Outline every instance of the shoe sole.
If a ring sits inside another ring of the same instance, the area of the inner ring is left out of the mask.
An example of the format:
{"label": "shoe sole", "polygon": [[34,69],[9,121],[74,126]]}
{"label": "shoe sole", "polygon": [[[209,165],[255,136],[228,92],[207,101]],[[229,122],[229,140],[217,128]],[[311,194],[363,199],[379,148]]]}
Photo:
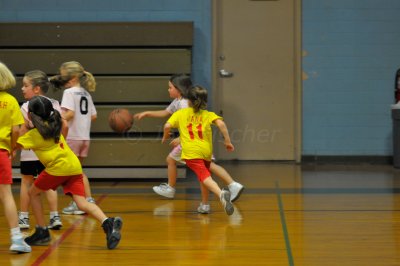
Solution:
{"label": "shoe sole", "polygon": [[157,194],[164,197],[172,199],[174,198],[174,194],[173,196],[169,196],[161,194],[153,187],[153,191]]}
{"label": "shoe sole", "polygon": [[27,247],[20,247],[22,248],[14,247],[10,247],[10,252],[21,254],[19,253],[30,253],[32,251],[30,247],[29,248]]}
{"label": "shoe sole", "polygon": [[120,241],[121,237],[120,231],[123,223],[121,218],[119,217],[115,217],[114,220],[113,226],[113,230],[110,237],[109,241],[107,241],[107,245],[108,249],[112,249],[116,248]]}
{"label": "shoe sole", "polygon": [[244,187],[242,187],[237,194],[232,200],[231,198],[231,202],[236,202],[234,201],[238,200],[242,193],[244,189]]}
{"label": "shoe sole", "polygon": [[224,209],[227,215],[232,215],[234,211],[234,208],[232,202],[230,200],[230,193],[225,193],[224,195],[224,199],[226,203],[224,207]]}
{"label": "shoe sole", "polygon": [[47,240],[48,239],[44,240],[38,241],[34,243],[27,243],[30,242],[25,239],[25,241],[28,245],[33,246],[48,246],[50,243],[51,239],[50,238]]}
{"label": "shoe sole", "polygon": [[19,228],[22,229],[28,229],[31,227],[28,225],[19,225]]}
{"label": "shoe sole", "polygon": [[48,229],[55,230],[60,230],[62,226],[62,224],[60,225],[48,226]]}
{"label": "shoe sole", "polygon": [[70,215],[82,215],[86,213],[82,211],[76,211],[70,212],[66,211],[62,211],[63,214]]}

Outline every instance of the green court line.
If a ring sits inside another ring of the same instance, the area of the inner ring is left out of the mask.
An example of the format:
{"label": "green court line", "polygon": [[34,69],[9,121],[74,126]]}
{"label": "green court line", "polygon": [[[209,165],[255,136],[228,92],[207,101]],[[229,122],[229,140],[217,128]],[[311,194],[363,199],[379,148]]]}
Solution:
{"label": "green court line", "polygon": [[279,211],[281,220],[282,228],[284,235],[285,242],[287,253],[288,258],[289,266],[294,266],[294,262],[290,244],[290,242],[287,228],[284,211],[282,198],[281,195],[281,191],[279,185],[279,181],[277,181],[275,182],[277,198],[278,199]]}

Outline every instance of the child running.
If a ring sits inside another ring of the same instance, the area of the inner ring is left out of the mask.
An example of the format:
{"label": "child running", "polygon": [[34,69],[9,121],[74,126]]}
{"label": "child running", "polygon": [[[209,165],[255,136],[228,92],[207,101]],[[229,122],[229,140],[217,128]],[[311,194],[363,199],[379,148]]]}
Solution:
{"label": "child running", "polygon": [[[135,114],[134,118],[138,120],[147,117],[163,118],[169,117],[178,110],[188,107],[188,101],[185,97],[187,90],[193,85],[190,77],[184,74],[175,74],[170,77],[168,84],[168,88],[169,96],[174,99],[171,103],[165,110],[151,111],[146,111]],[[162,196],[169,198],[174,198],[176,189],[177,171],[177,162],[185,164],[185,163],[181,158],[181,148],[179,137],[172,140],[170,145],[174,147],[166,159],[168,172],[168,183],[164,183],[153,187],[154,192]],[[231,200],[234,201],[239,198],[244,188],[243,185],[233,180],[229,173],[224,168],[212,161],[210,167],[210,171],[223,180],[228,187],[231,193]],[[210,206],[204,206],[200,205],[198,209],[199,213],[210,213]]]}
{"label": "child running", "polygon": [[4,214],[8,222],[11,236],[11,245],[9,250],[13,252],[24,253],[31,252],[31,247],[25,243],[24,239],[18,224],[18,219],[17,208],[11,191],[12,177],[12,172],[11,159],[13,156],[19,131],[19,125],[24,124],[24,120],[20,111],[18,103],[16,99],[6,91],[14,87],[16,83],[15,78],[7,66],[0,62],[0,198],[2,202],[4,210]]}
{"label": "child running", "polygon": [[[30,227],[29,218],[29,212],[30,200],[28,192],[33,183],[36,176],[40,174],[44,167],[32,150],[21,150],[20,162],[21,182],[20,199],[19,226],[22,229],[27,229]],[[21,111],[24,117],[25,123],[21,128],[21,133],[26,132],[27,128],[32,128],[33,126],[28,116],[28,103],[31,98],[37,95],[42,95],[46,94],[51,85],[46,74],[42,71],[38,70],[33,70],[24,74],[22,92],[24,97],[27,101],[21,107]],[[45,192],[49,204],[50,214],[50,221],[48,227],[49,229],[58,230],[62,227],[62,222],[58,210],[57,192],[53,190],[49,190]],[[53,108],[60,112],[62,111],[58,101],[53,99],[47,98],[52,102]],[[62,134],[66,137],[67,126],[63,119],[64,133]]]}
{"label": "child running", "polygon": [[17,140],[17,147],[24,149],[32,149],[45,167],[29,190],[33,212],[37,223],[35,231],[33,234],[25,238],[26,243],[33,245],[48,245],[51,239],[49,231],[45,224],[43,214],[43,209],[41,201],[41,194],[50,189],[56,190],[58,186],[62,186],[66,195],[71,195],[78,208],[90,214],[95,218],[102,223],[103,230],[106,234],[107,248],[114,249],[118,244],[121,238],[122,219],[119,217],[111,218],[107,218],[103,212],[96,204],[88,202],[85,198],[85,191],[83,183],[82,167],[78,158],[69,147],[61,133],[62,123],[62,119],[60,113],[54,109],[50,100],[41,96],[35,96],[29,101],[28,108],[28,115],[34,127],[28,131]]}
{"label": "child running", "polygon": [[[84,69],[80,63],[75,61],[70,61],[62,64],[60,68],[60,75],[52,78],[52,82],[58,87],[65,88],[62,98],[61,105],[63,118],[68,121],[68,135],[66,139],[68,144],[82,164],[88,155],[90,144],[90,134],[91,124],[97,117],[97,112],[90,93],[87,91],[94,92],[96,87],[96,81],[92,74]],[[76,203],[72,201],[69,205],[61,211],[65,214],[71,214],[80,215],[86,213],[77,207]],[[95,203],[95,200],[92,198],[89,180],[87,176],[83,173],[83,179],[85,190],[85,196],[88,202]]]}
{"label": "child running", "polygon": [[221,117],[212,112],[206,111],[207,97],[207,91],[203,88],[199,86],[195,86],[188,90],[187,96],[190,108],[185,108],[175,112],[169,119],[165,125],[162,143],[165,143],[169,137],[171,128],[178,128],[180,135],[180,140],[182,147],[182,151],[181,158],[185,161],[187,166],[196,174],[201,184],[202,200],[201,205],[209,205],[208,200],[208,191],[212,192],[219,197],[225,211],[228,215],[232,215],[235,210],[231,201],[231,194],[229,190],[221,189],[211,176],[210,167],[212,156],[212,133],[211,124],[216,125],[221,132],[224,138],[224,144],[227,150],[231,152],[235,149],[230,140],[227,128]]}

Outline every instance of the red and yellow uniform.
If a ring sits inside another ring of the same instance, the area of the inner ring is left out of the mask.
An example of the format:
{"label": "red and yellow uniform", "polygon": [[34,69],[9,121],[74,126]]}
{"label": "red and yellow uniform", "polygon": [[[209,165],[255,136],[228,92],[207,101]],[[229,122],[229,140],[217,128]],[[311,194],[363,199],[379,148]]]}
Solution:
{"label": "red and yellow uniform", "polygon": [[18,103],[14,97],[8,93],[4,91],[0,91],[0,184],[12,184],[12,172],[11,161],[9,157],[9,153],[11,152],[11,139],[12,127],[24,124],[24,120],[22,115],[19,109]]}
{"label": "red and yellow uniform", "polygon": [[35,185],[42,190],[54,189],[61,185],[63,186],[65,194],[73,194],[85,196],[82,178],[82,169],[80,161],[67,144],[62,134],[58,143],[55,143],[54,139],[44,139],[36,128],[34,128],[19,138],[17,142],[19,144],[25,149],[32,149],[45,167],[45,169],[39,176],[35,182]]}
{"label": "red and yellow uniform", "polygon": [[209,168],[212,156],[213,149],[212,144],[212,130],[211,126],[215,120],[223,118],[214,113],[206,110],[201,110],[196,113],[194,112],[193,108],[187,108],[176,111],[167,122],[174,128],[178,128],[180,135],[180,140],[182,148],[182,153],[181,158],[186,161],[187,165],[195,172],[201,181],[210,176]]}

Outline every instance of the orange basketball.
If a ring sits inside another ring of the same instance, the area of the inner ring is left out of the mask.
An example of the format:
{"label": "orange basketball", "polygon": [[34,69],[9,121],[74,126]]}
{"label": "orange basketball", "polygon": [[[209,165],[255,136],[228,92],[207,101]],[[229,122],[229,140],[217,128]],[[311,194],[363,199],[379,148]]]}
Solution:
{"label": "orange basketball", "polygon": [[124,133],[130,130],[133,124],[133,115],[128,111],[130,110],[122,108],[120,109],[114,109],[109,115],[109,125],[112,130],[118,133]]}

